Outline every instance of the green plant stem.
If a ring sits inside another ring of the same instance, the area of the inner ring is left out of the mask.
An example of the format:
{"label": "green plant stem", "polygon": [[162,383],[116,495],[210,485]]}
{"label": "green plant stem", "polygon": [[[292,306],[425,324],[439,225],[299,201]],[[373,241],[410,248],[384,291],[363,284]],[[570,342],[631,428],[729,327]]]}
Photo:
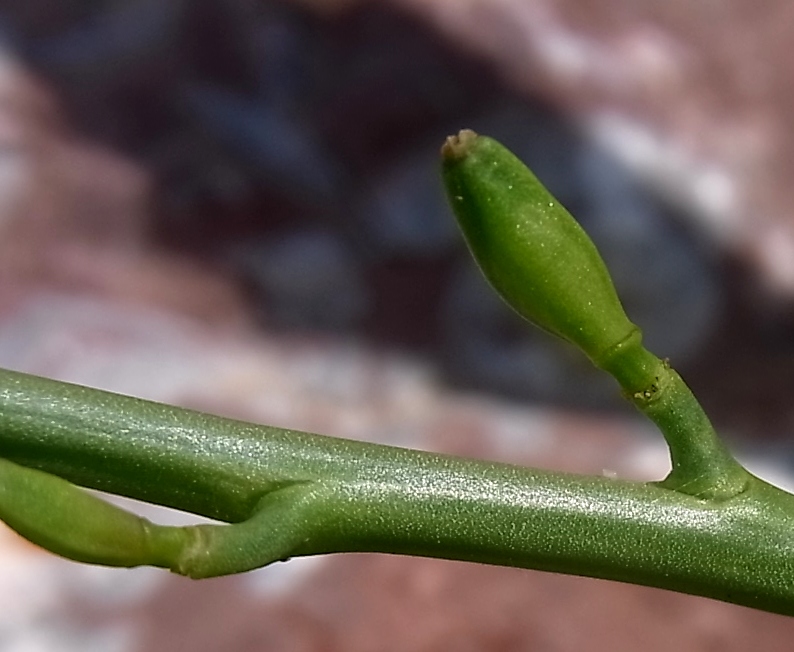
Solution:
{"label": "green plant stem", "polygon": [[[164,565],[196,577],[263,565],[290,556],[333,552],[368,551],[431,556],[547,570],[625,581],[681,591],[794,615],[794,497],[751,476],[746,491],[725,501],[711,501],[656,485],[541,471],[258,426],[8,371],[0,371],[0,456],[21,465],[57,475],[74,483],[240,524],[214,527],[219,537],[241,526],[252,547],[235,570],[204,554],[175,556],[173,535],[143,562]],[[78,500],[32,504],[25,510],[77,510],[70,518],[80,520]],[[239,548],[233,536],[215,550]]]}
{"label": "green plant stem", "polygon": [[442,148],[442,171],[449,199],[472,254],[492,286],[514,310],[539,327],[578,346],[596,366],[611,374],[618,381],[625,396],[660,428],[671,451],[672,473],[663,481],[664,486],[697,496],[725,500],[745,491],[750,475],[733,459],[682,378],[668,365],[643,347],[641,330],[628,318],[620,302],[606,266],[592,241],[571,215],[518,158],[498,142],[465,129],[457,135],[449,137]]}
{"label": "green plant stem", "polygon": [[661,360],[642,346],[640,330],[635,328],[630,337],[625,339],[606,356],[596,361],[596,365],[615,377],[628,400],[657,426],[665,438],[670,451],[672,471],[663,482],[664,486],[700,497],[721,500],[738,494],[746,489],[750,475],[735,459],[719,437],[701,406],[679,374],[665,361]]}

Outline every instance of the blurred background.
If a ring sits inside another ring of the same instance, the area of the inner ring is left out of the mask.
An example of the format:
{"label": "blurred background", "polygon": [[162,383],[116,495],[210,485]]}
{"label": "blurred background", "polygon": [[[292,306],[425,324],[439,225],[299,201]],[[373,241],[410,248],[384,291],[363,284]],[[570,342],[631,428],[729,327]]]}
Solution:
{"label": "blurred background", "polygon": [[[623,405],[612,382],[591,370],[581,356],[522,323],[492,294],[469,259],[444,200],[438,172],[438,149],[446,135],[466,126],[498,138],[522,157],[586,228],[605,256],[630,316],[644,329],[647,346],[681,370],[721,430],[755,472],[778,484],[792,486],[794,408],[788,394],[794,375],[794,135],[794,88],[788,74],[794,50],[794,5],[786,1],[699,3],[618,0],[35,0],[0,2],[0,366],[241,418],[329,434],[543,467],[640,479],[660,479],[669,466],[662,438]],[[44,555],[3,529],[0,535],[0,651],[317,650],[700,650],[789,649],[790,620],[710,601],[613,583],[434,560],[365,555],[296,560],[241,577],[194,582],[147,569],[116,571],[80,566]]]}

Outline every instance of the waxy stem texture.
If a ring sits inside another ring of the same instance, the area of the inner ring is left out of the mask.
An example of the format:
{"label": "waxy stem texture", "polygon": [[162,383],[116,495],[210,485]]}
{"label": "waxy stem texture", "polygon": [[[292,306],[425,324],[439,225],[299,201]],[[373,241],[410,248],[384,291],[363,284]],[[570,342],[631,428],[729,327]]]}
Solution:
{"label": "waxy stem texture", "polygon": [[[676,590],[794,615],[794,498],[751,476],[746,491],[720,503],[650,484],[555,473],[258,426],[17,373],[0,370],[0,455],[14,468],[39,469],[74,483],[227,521],[235,525],[201,525],[199,530],[146,525],[147,535],[127,536],[138,527],[125,521],[128,515],[105,514],[91,537],[119,534],[99,563],[127,566],[151,563],[196,577],[238,572],[297,555],[350,551],[386,552],[458,559],[599,577]],[[59,527],[82,522],[85,505],[60,487],[54,493],[34,480],[34,491],[19,491],[13,471],[0,464],[0,516],[25,534],[27,525],[54,517]],[[10,518],[7,490],[29,498]],[[56,528],[55,539],[69,538]]]}

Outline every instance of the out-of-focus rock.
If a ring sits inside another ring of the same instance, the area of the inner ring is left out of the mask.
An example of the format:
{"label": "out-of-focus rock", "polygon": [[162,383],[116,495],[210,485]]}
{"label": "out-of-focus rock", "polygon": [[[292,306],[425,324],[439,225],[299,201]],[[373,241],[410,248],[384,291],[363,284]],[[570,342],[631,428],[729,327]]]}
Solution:
{"label": "out-of-focus rock", "polygon": [[190,262],[167,257],[145,248],[151,220],[151,179],[141,167],[106,148],[82,140],[63,124],[55,98],[16,59],[5,53],[0,70],[0,147],[3,153],[0,163],[0,312],[29,293],[45,288],[104,294],[134,302],[167,306],[210,321],[245,322],[242,300],[232,284]]}
{"label": "out-of-focus rock", "polygon": [[141,168],[104,148],[81,141],[63,125],[56,99],[25,67],[6,54],[0,89],[3,101],[0,108],[5,166],[14,172],[13,182],[3,184],[3,206],[14,207],[3,214],[3,243],[8,249],[3,257],[35,264],[30,258],[44,260],[49,246],[67,239],[95,245],[99,243],[131,250],[139,248],[147,223],[149,179]]}
{"label": "out-of-focus rock", "polygon": [[330,199],[338,190],[340,170],[311,132],[311,125],[279,111],[273,105],[259,102],[216,86],[193,84],[182,89],[181,98],[187,118],[198,127],[198,131],[212,135],[219,143],[252,168],[258,181],[285,193],[316,204]]}
{"label": "out-of-focus rock", "polygon": [[438,146],[434,143],[400,160],[390,169],[379,175],[364,193],[356,221],[361,224],[361,238],[365,243],[365,253],[368,257],[377,258],[443,257],[459,248],[460,243],[458,230],[450,215],[438,169]]}
{"label": "out-of-focus rock", "polygon": [[[497,351],[509,352],[514,342],[500,342],[502,319],[497,302],[493,326],[476,334],[466,318],[465,285],[444,288],[464,251],[439,180],[437,147],[443,135],[465,123],[502,140],[522,157],[598,239],[633,315],[646,329],[648,342],[683,365],[714,327],[718,292],[707,252],[664,223],[669,217],[654,198],[640,190],[583,129],[573,127],[564,118],[502,89],[490,71],[441,46],[431,30],[383,2],[318,17],[286,3],[256,8],[242,0],[219,4],[199,3],[167,9],[123,0],[65,19],[50,31],[27,26],[27,51],[51,54],[34,58],[62,88],[72,110],[82,87],[100,100],[90,109],[119,125],[119,141],[148,160],[159,196],[157,234],[170,244],[225,262],[228,251],[263,249],[232,264],[257,291],[253,296],[270,324],[287,327],[369,328],[376,338],[384,332],[401,343],[440,341],[444,351],[459,349],[453,369],[490,387],[572,387],[571,392],[543,391],[531,395],[581,399],[575,369],[559,358],[559,370],[540,340],[531,365],[503,364]],[[333,257],[328,247],[253,244],[280,241],[286,231],[318,228],[336,240]],[[103,47],[114,53],[142,47],[146,56],[121,62],[118,79],[104,75],[116,59],[101,56]],[[429,277],[421,289],[447,306],[416,298],[418,272],[402,283],[400,272],[423,265]],[[147,20],[166,31],[131,38]],[[150,97],[149,104],[119,106],[119,97]],[[661,46],[642,55],[663,69]],[[91,70],[71,84],[72,68],[80,61]],[[144,73],[158,55],[166,59],[156,76]],[[627,259],[646,267],[642,285]],[[131,12],[136,19],[123,31],[117,18]],[[318,271],[317,252],[330,265],[327,272]],[[123,216],[118,207],[103,206],[101,211]],[[676,278],[692,275],[683,292]],[[327,300],[307,288],[309,277]],[[93,134],[106,134],[107,130],[85,125]],[[652,263],[646,258],[649,242],[654,246]],[[560,382],[544,380],[550,369]],[[167,34],[177,42],[163,49]],[[360,298],[378,292],[376,300]]]}
{"label": "out-of-focus rock", "polygon": [[793,106],[787,62],[792,55],[791,7],[786,1],[777,0],[751,10],[739,0],[719,4],[692,6],[646,3],[640,6],[628,0],[583,3],[577,0],[505,1],[477,0],[394,0],[398,4],[423,16],[454,40],[490,58],[517,89],[544,97],[577,118],[595,137],[662,192],[684,204],[698,225],[757,271],[760,284],[770,293],[794,301],[794,221],[790,216],[794,190],[789,180],[794,162],[794,140],[789,124]]}
{"label": "out-of-focus rock", "polygon": [[44,125],[51,125],[55,118],[54,101],[50,93],[28,73],[25,67],[4,44],[0,48],[0,151],[3,155],[0,159],[0,233],[5,238],[10,226],[28,206],[33,191],[34,159],[37,149],[36,144],[37,130]]}
{"label": "out-of-focus rock", "polygon": [[355,332],[370,314],[372,299],[363,271],[350,248],[340,237],[325,229],[306,229],[275,233],[258,242],[241,242],[229,252],[229,263],[257,294],[257,305],[267,306],[265,319],[282,328],[341,331]]}
{"label": "out-of-focus rock", "polygon": [[34,43],[25,54],[38,64],[54,72],[72,86],[110,91],[158,71],[175,54],[174,47],[178,41],[177,35],[184,12],[184,0],[163,3],[156,0],[137,0],[133,2],[122,1],[105,2],[104,11],[92,14],[92,21],[84,21],[85,8],[77,9],[71,17],[64,16],[59,29],[47,29],[42,19],[27,22],[27,35],[37,37]]}

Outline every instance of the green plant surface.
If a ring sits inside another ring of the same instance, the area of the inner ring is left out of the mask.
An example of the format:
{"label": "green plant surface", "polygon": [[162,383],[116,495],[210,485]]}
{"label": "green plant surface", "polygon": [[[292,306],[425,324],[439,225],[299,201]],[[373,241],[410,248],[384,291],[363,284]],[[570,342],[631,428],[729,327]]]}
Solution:
{"label": "green plant surface", "polygon": [[[629,400],[657,424],[671,449],[672,473],[660,482],[639,483],[490,463],[250,424],[0,369],[0,518],[30,540],[56,553],[78,561],[116,566],[154,565],[196,578],[241,572],[300,555],[365,551],[441,557],[598,577],[670,589],[794,615],[794,497],[751,475],[732,458],[680,376],[642,347],[640,331],[624,313],[603,263],[584,231],[521,163],[497,142],[463,130],[442,148],[443,172],[452,205],[472,253],[496,290],[520,313],[538,325],[580,347],[592,362],[615,377]],[[93,488],[209,517],[220,523],[178,527],[157,526],[80,489]]]}
{"label": "green plant surface", "polygon": [[668,364],[643,348],[641,330],[627,318],[607,270],[592,241],[574,219],[515,156],[497,142],[466,129],[457,136],[450,137],[442,149],[444,176],[451,204],[475,260],[496,291],[522,316],[544,329],[578,346],[595,365],[614,376],[628,399],[660,428],[670,448],[673,471],[664,484],[695,495],[728,497],[744,489],[748,474],[731,456],[681,377]]}

